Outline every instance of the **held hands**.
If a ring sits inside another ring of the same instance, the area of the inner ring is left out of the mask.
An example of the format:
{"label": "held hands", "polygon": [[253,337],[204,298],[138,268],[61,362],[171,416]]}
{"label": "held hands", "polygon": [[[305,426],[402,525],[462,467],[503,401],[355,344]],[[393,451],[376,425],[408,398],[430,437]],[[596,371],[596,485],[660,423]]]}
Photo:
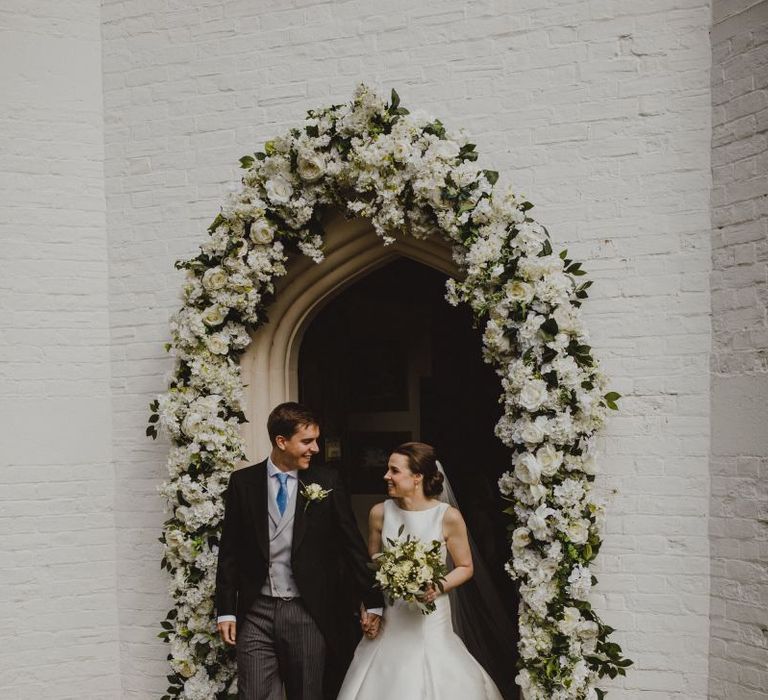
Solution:
{"label": "held hands", "polygon": [[226,644],[234,646],[236,643],[236,622],[232,621],[224,621],[217,624],[217,628],[220,634],[222,640]]}
{"label": "held hands", "polygon": [[379,634],[382,619],[381,616],[371,612],[368,612],[365,608],[361,606],[361,628],[365,636],[369,639],[373,639]]}

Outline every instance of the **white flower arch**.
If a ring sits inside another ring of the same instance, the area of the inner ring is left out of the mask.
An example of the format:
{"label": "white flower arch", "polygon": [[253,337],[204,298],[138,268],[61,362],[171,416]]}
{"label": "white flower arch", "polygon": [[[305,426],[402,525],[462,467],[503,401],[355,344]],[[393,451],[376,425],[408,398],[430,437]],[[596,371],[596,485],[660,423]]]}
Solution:
{"label": "white flower arch", "polygon": [[449,135],[439,120],[403,109],[394,90],[389,104],[362,85],[351,103],[310,111],[301,126],[265,144],[264,151],[242,158],[242,188],[224,204],[197,256],[176,265],[187,270],[182,307],[172,320],[170,349],[177,361],[170,389],[153,402],[147,434],[156,437],[159,423],[170,438],[169,479],[161,486],[171,514],[160,537],[165,549],[162,565],[172,576],[170,591],[175,604],[162,624],[172,670],[166,698],[223,698],[234,694],[234,664],[215,631],[213,599],[219,531],[228,476],[244,456],[239,426],[244,421],[239,357],[250,342],[249,332],[264,324],[277,277],[287,274],[288,253],[300,252],[319,264],[323,260],[322,211],[332,208],[369,221],[386,246],[401,235],[425,239],[438,234],[450,242],[462,279],[449,279],[446,299],[453,304],[468,303],[483,331],[483,356],[499,374],[505,411],[495,433],[511,451],[510,470],[498,481],[501,492],[509,501],[511,557],[505,569],[520,585],[520,672],[516,679],[527,699],[599,699],[605,693],[595,686],[599,677],[623,675],[630,664],[587,600],[595,579],[589,568],[600,548],[603,507],[592,495],[594,436],[620,396],[608,391],[590,349],[579,308],[592,282],[582,281],[581,264],[553,251],[548,232],[529,215],[532,204],[495,187],[498,174],[477,168],[475,146],[462,137]]}

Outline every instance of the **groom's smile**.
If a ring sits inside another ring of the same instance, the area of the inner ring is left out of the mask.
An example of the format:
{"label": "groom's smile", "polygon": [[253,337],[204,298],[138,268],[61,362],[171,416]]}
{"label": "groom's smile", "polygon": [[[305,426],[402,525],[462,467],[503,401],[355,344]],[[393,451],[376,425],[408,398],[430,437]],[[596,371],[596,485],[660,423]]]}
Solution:
{"label": "groom's smile", "polygon": [[318,425],[305,425],[299,427],[291,437],[278,436],[276,440],[277,453],[273,458],[277,467],[287,471],[307,469],[310,465],[312,457],[319,452],[318,441],[320,433]]}

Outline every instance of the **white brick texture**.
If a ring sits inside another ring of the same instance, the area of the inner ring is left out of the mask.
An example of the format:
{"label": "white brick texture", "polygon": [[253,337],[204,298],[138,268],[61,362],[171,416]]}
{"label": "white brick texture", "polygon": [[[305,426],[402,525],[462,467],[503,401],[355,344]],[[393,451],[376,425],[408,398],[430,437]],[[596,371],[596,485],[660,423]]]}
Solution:
{"label": "white brick texture", "polygon": [[[163,477],[167,445],[144,438],[148,402],[162,389],[170,362],[163,350],[181,282],[172,261],[194,252],[226,191],[238,183],[238,158],[301,119],[308,108],[347,100],[362,80],[386,92],[394,86],[407,107],[427,109],[453,129],[464,128],[478,146],[481,167],[494,168],[537,205],[534,211],[561,247],[583,260],[596,285],[587,309],[595,349],[623,399],[603,438],[602,481],[612,498],[595,602],[635,665],[626,680],[605,683],[620,698],[651,700],[705,698],[709,672],[710,349],[711,175],[710,5],[705,0],[582,0],[323,2],[317,0],[166,2],[132,0],[36,4],[38,16],[12,0],[0,12],[0,31],[4,78],[16,109],[4,107],[2,140],[14,157],[1,168],[11,196],[0,205],[12,256],[3,261],[8,326],[0,345],[8,355],[2,378],[12,459],[3,471],[4,550],[13,565],[0,574],[9,592],[1,601],[9,635],[24,641],[0,651],[14,672],[0,674],[10,697],[67,697],[75,680],[100,697],[154,698],[166,688],[166,647],[157,639],[158,623],[170,605],[157,539],[165,516],[156,488]],[[747,283],[732,299],[746,307]]]}
{"label": "white brick texture", "polygon": [[768,696],[768,434],[768,319],[768,11],[768,2],[752,3],[715,0],[713,7],[712,126],[712,316],[713,346],[711,362],[712,430],[710,525],[711,581],[710,697],[714,699],[755,700]]}
{"label": "white brick texture", "polygon": [[108,259],[105,219],[100,3],[96,0],[27,3],[9,0],[0,7],[0,151],[2,155],[0,218],[1,261],[0,370],[0,591],[0,698],[111,698],[119,696],[118,620],[113,504],[114,478],[111,460],[111,409],[109,380]]}
{"label": "white brick texture", "polygon": [[302,118],[306,108],[344,101],[361,79],[385,91],[395,86],[406,106],[430,110],[451,128],[464,128],[478,145],[483,166],[496,169],[537,204],[535,211],[559,243],[584,260],[597,285],[588,310],[595,346],[624,400],[605,437],[604,484],[619,491],[612,501],[596,602],[636,665],[618,693],[625,698],[702,698],[706,695],[708,667],[709,348],[710,192],[710,6],[701,0],[627,1],[409,2],[227,2],[154,4],[143,0],[105,1],[103,11],[107,197],[110,240],[112,355],[123,685],[125,697],[144,697],[165,687],[164,647],[156,641],[157,622],[168,607],[157,536],[164,516],[154,490],[163,473],[164,444],[148,444],[143,436],[148,400],[163,387],[168,315],[176,308],[180,276],[172,272],[173,259],[194,252],[227,189],[238,183],[238,158]]}

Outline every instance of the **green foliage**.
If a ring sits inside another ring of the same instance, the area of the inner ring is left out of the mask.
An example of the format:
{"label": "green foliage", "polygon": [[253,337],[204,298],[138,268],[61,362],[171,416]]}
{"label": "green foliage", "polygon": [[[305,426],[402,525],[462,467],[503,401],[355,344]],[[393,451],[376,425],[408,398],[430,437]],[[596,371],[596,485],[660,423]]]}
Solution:
{"label": "green foliage", "polygon": [[608,392],[604,397],[605,404],[612,410],[618,410],[617,402],[621,397],[620,393],[614,392]]}

